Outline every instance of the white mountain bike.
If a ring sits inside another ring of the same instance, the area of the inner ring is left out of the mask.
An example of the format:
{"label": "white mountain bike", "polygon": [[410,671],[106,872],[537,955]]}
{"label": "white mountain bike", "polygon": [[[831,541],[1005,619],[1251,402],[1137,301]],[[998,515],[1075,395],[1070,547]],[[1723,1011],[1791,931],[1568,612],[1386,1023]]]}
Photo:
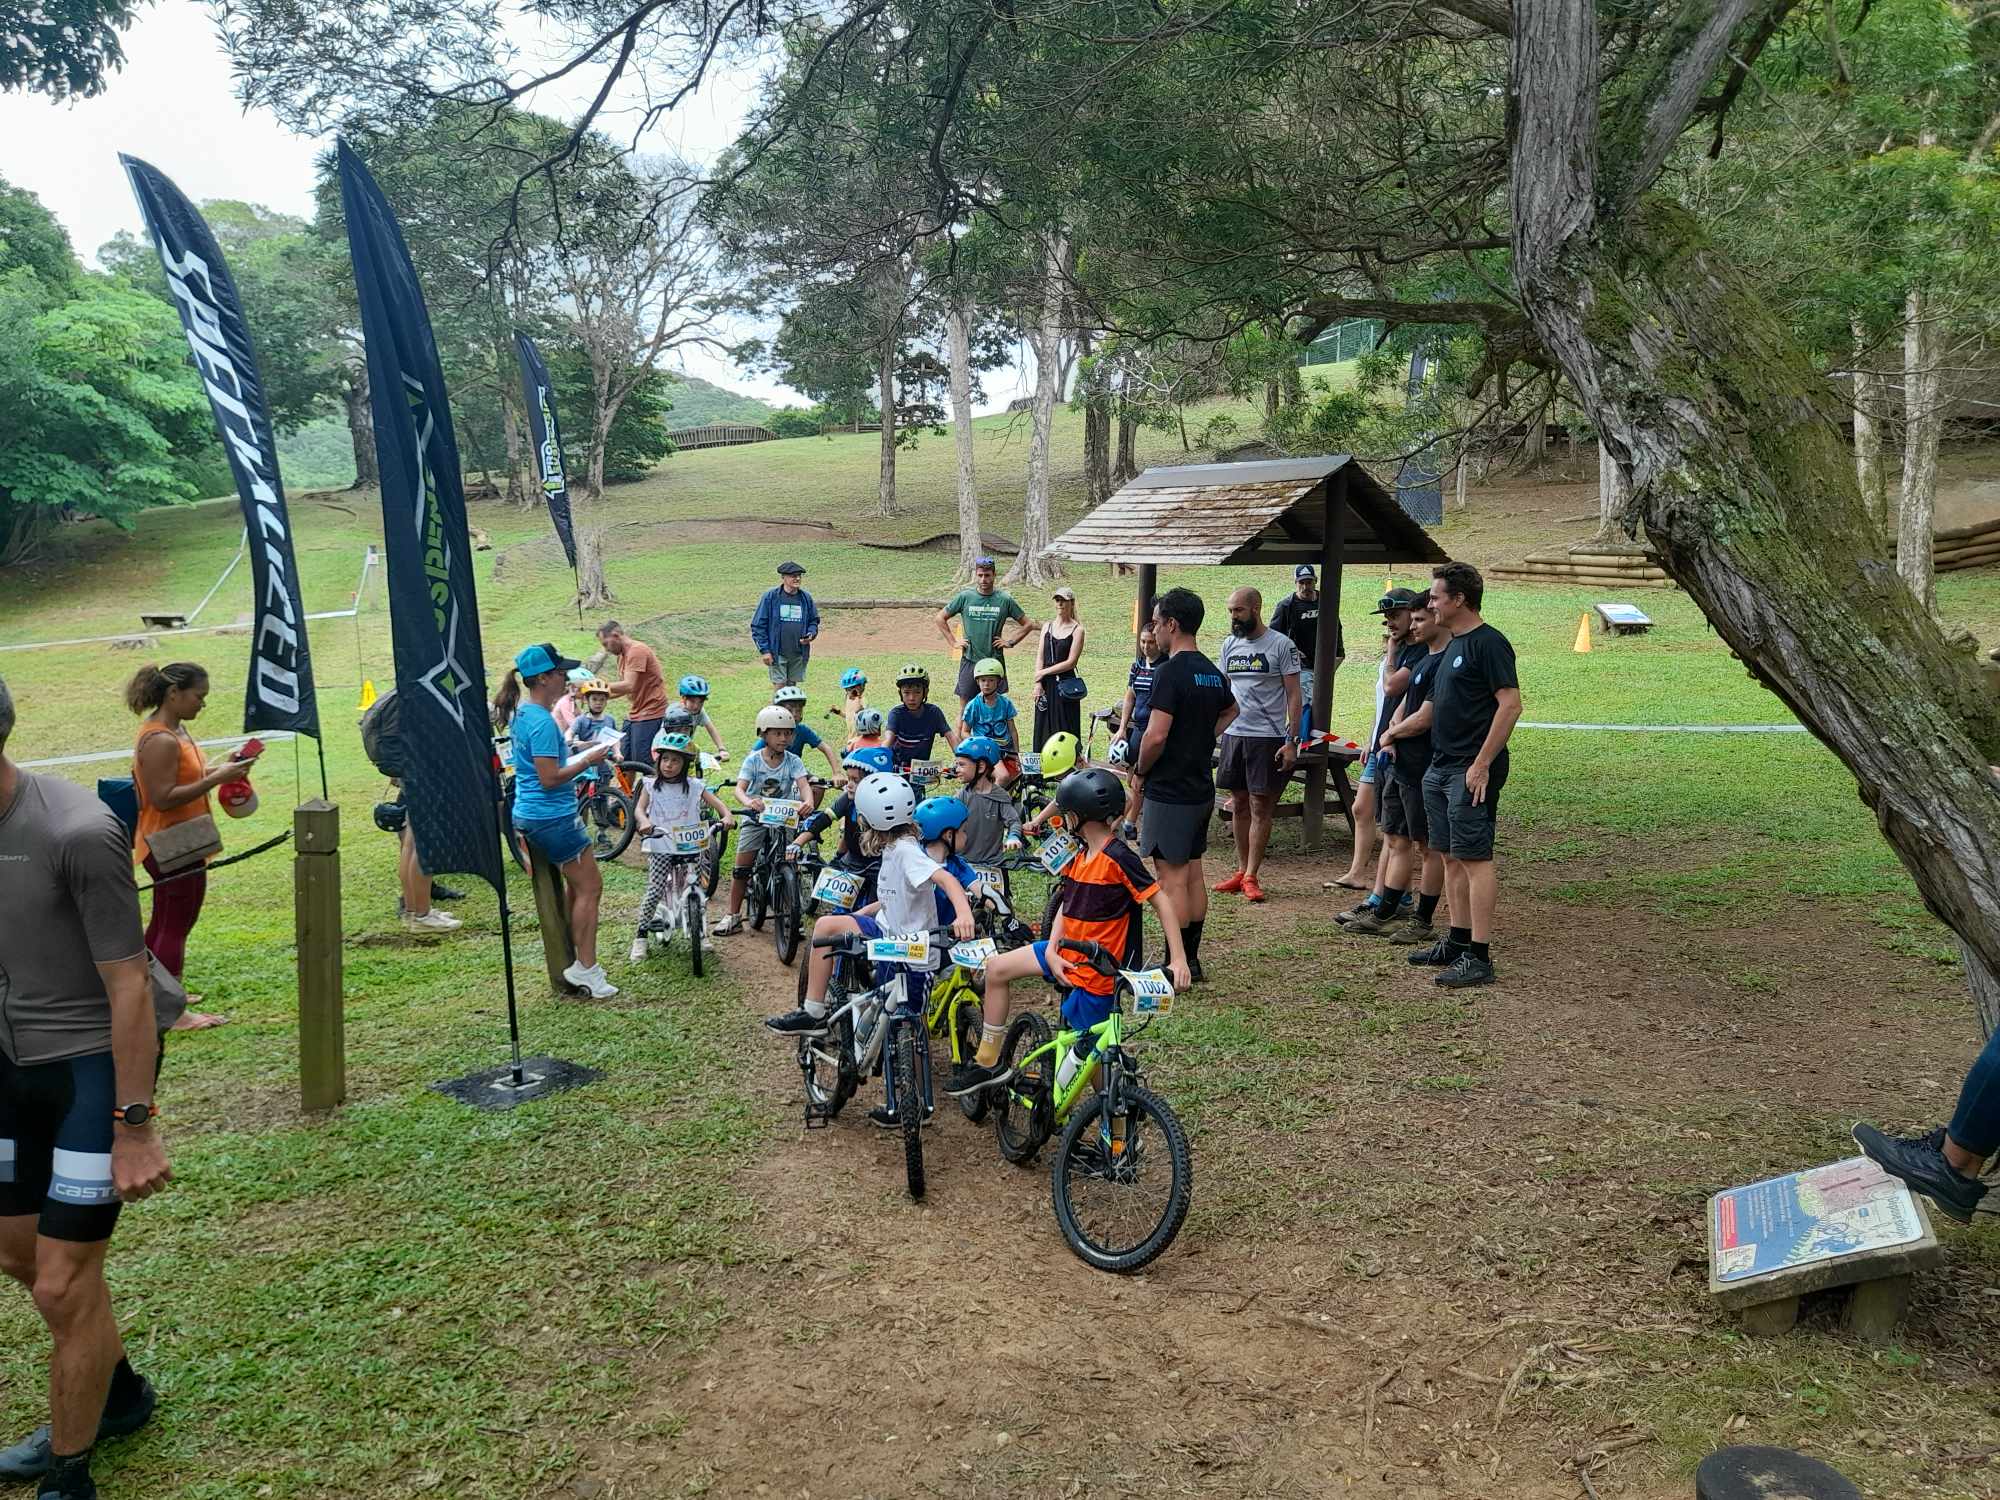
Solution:
{"label": "white mountain bike", "polygon": [[711,841],[722,824],[681,824],[660,831],[647,839],[642,847],[647,854],[664,853],[673,865],[673,881],[650,920],[641,931],[649,957],[672,946],[676,936],[684,936],[694,977],[703,976],[703,951],[709,895],[704,877],[709,862]]}

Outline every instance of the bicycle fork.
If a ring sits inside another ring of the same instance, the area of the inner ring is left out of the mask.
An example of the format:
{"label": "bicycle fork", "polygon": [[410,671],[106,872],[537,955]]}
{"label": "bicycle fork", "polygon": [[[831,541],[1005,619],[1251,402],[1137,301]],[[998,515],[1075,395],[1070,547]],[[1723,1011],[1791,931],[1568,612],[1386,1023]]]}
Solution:
{"label": "bicycle fork", "polygon": [[929,1033],[921,1013],[900,1010],[885,1020],[882,1029],[888,1033],[883,1042],[883,1071],[886,1107],[892,1114],[899,1113],[901,1106],[897,1093],[893,1059],[898,1030],[907,1026],[914,1030],[919,1088],[922,1095],[921,1106],[924,1115],[928,1115],[933,1107]]}

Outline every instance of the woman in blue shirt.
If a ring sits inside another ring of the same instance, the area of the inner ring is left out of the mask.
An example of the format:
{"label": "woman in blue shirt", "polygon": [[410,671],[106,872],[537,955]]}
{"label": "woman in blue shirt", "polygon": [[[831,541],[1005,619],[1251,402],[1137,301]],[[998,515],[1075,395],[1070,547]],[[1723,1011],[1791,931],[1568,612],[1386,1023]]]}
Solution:
{"label": "woman in blue shirt", "polygon": [[602,880],[570,783],[609,756],[616,747],[615,741],[599,742],[575,757],[567,757],[563,732],[557,724],[552,710],[567,689],[566,672],[580,664],[546,642],[521,649],[499,697],[500,702],[520,701],[512,721],[511,753],[515,770],[513,828],[562,871],[569,895],[571,934],[577,958],[562,975],[567,982],[601,1000],[618,995],[597,958],[597,936]]}

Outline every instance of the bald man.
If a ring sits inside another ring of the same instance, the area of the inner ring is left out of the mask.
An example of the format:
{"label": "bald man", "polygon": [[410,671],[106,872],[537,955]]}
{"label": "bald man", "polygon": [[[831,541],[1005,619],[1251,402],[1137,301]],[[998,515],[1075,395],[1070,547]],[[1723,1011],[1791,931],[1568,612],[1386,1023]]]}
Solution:
{"label": "bald man", "polygon": [[1232,593],[1228,603],[1231,634],[1218,660],[1240,711],[1223,735],[1216,785],[1230,793],[1232,826],[1237,856],[1237,871],[1214,887],[1218,893],[1239,893],[1254,903],[1266,899],[1259,877],[1272,826],[1274,809],[1296,757],[1302,707],[1301,658],[1292,640],[1265,624],[1259,590],[1243,586]]}

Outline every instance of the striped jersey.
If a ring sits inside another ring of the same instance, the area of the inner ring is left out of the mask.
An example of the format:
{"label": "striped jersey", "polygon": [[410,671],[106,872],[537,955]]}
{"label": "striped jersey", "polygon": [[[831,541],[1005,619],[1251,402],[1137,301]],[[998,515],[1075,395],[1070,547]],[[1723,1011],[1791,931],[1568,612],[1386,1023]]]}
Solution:
{"label": "striped jersey", "polygon": [[[1076,856],[1063,873],[1061,891],[1063,939],[1096,942],[1123,961],[1145,902],[1158,890],[1157,883],[1141,858],[1115,836],[1097,853],[1086,849]],[[1084,967],[1075,969],[1072,983],[1089,993],[1100,996],[1112,994],[1116,980]]]}

